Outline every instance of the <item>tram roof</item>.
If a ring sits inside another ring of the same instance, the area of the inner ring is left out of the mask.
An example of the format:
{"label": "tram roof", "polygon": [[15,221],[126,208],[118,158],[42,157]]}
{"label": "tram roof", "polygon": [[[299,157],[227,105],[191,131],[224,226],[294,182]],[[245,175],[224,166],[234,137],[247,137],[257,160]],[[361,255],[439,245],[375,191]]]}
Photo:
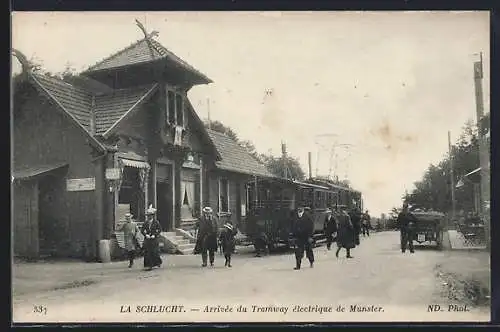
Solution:
{"label": "tram roof", "polygon": [[349,191],[357,193],[361,193],[360,191],[344,186],[338,185],[328,182],[320,180],[314,180],[312,181],[320,182],[324,184],[330,188],[334,188],[335,189]]}
{"label": "tram roof", "polygon": [[313,184],[305,182],[295,181],[293,181],[293,183],[301,186],[310,187],[320,189],[327,190],[331,189],[329,187]]}

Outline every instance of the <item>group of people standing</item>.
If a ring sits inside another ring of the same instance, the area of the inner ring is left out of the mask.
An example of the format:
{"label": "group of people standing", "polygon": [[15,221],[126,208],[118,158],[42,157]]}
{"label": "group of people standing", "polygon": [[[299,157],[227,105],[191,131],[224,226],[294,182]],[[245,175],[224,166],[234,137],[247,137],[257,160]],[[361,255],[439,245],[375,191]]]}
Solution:
{"label": "group of people standing", "polygon": [[231,258],[235,248],[235,236],[237,233],[237,229],[229,222],[225,223],[221,231],[219,233],[218,224],[211,208],[206,206],[202,211],[202,216],[197,225],[197,239],[194,251],[195,254],[201,254],[202,260],[202,267],[208,266],[208,261],[213,267],[215,259],[215,254],[218,248],[218,243],[221,243],[222,251],[225,258],[225,267],[232,267],[231,262]]}
{"label": "group of people standing", "polygon": [[[138,251],[142,251],[144,258],[144,269],[149,271],[156,267],[161,267],[162,263],[159,247],[159,240],[161,232],[161,226],[159,222],[156,218],[156,210],[151,205],[146,212],[146,219],[142,228],[138,227],[137,223],[132,220],[132,216],[129,212],[125,216],[126,221],[122,229],[124,236],[124,247],[127,253],[130,269],[134,264],[134,260]],[[215,256],[218,246],[218,242],[222,243],[222,248],[225,258],[225,266],[231,267],[231,257],[235,249],[235,236],[237,232],[236,228],[229,222],[223,225],[223,229],[219,232],[218,225],[216,220],[210,207],[205,207],[202,212],[202,216],[197,225],[197,239],[194,251],[195,254],[201,254],[202,260],[202,266],[205,267],[210,263],[210,267],[214,265]],[[141,238],[143,241],[142,247],[140,243]]]}
{"label": "group of people standing", "polygon": [[[159,247],[159,239],[161,232],[161,226],[159,222],[156,218],[156,209],[150,206],[146,212],[146,219],[141,230],[138,226],[132,219],[132,215],[128,212],[125,216],[126,221],[122,229],[124,233],[124,246],[127,253],[130,269],[134,264],[134,260],[137,252],[142,250],[144,257],[144,270],[151,270],[155,267],[161,267],[162,263]],[[142,236],[143,242],[141,247],[140,240]]]}
{"label": "group of people standing", "polygon": [[[353,258],[351,250],[360,244],[360,232],[369,236],[370,218],[367,210],[364,214],[356,208],[348,212],[346,206],[340,206],[332,210],[328,208],[324,227],[327,243],[327,249],[330,250],[333,242],[336,241],[337,246],[336,257],[338,258],[342,248],[346,249],[346,258]],[[202,215],[196,227],[197,233],[194,254],[201,254],[202,262],[202,267],[213,266],[219,242],[221,245],[226,267],[231,267],[231,258],[235,248],[235,237],[238,230],[229,222],[225,223],[220,231],[213,211],[209,206],[202,209]],[[151,270],[155,267],[161,267],[162,263],[159,247],[159,239],[161,231],[161,226],[155,216],[157,211],[150,206],[146,213],[146,220],[141,230],[132,219],[131,213],[126,215],[126,221],[122,229],[124,233],[124,245],[128,255],[129,263],[129,268],[133,266],[135,257],[138,250],[142,250],[144,255],[144,270]],[[297,210],[293,223],[292,233],[295,240],[295,255],[296,263],[295,270],[301,270],[304,253],[312,269],[315,260],[313,251],[314,241],[313,237],[314,231],[314,222],[309,208],[300,206]],[[142,248],[139,242],[140,235],[144,238]]]}

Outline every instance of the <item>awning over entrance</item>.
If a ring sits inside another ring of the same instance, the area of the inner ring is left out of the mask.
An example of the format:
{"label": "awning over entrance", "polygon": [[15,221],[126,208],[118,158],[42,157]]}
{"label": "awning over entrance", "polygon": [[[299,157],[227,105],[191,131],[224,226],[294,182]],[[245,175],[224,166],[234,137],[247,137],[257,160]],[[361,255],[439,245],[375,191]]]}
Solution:
{"label": "awning over entrance", "polygon": [[150,169],[150,165],[147,162],[134,160],[122,158],[120,158],[120,161],[123,165],[124,166],[136,168],[141,169]]}
{"label": "awning over entrance", "polygon": [[26,180],[31,179],[45,175],[68,166],[68,163],[55,163],[57,164],[39,165],[35,166],[18,170],[14,170],[12,174],[12,180]]}

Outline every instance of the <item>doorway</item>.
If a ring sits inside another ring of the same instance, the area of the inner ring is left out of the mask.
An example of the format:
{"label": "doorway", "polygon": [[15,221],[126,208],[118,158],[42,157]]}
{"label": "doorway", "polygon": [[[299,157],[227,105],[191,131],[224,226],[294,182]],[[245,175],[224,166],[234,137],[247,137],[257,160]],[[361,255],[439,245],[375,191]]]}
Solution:
{"label": "doorway", "polygon": [[39,247],[39,256],[56,256],[60,248],[59,247],[67,236],[63,221],[58,219],[58,211],[60,194],[59,187],[61,184],[59,179],[51,176],[47,176],[39,180],[38,185],[38,225]]}
{"label": "doorway", "polygon": [[163,231],[168,231],[172,229],[173,212],[172,209],[173,204],[172,193],[172,186],[171,182],[163,181],[158,181],[157,184],[157,216],[160,223]]}

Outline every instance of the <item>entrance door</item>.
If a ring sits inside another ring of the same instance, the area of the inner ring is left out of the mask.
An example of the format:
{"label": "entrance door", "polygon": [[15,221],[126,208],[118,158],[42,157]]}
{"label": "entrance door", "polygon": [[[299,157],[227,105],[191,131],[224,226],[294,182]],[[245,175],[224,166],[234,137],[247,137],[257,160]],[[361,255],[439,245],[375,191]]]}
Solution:
{"label": "entrance door", "polygon": [[38,184],[39,204],[39,220],[38,224],[39,246],[40,256],[57,254],[57,246],[64,236],[64,229],[61,229],[62,226],[56,217],[57,199],[57,180],[49,176],[40,180]]}
{"label": "entrance door", "polygon": [[173,202],[172,195],[172,187],[171,182],[157,182],[157,216],[160,223],[163,231],[169,231],[172,227],[172,222],[173,218],[172,211]]}

